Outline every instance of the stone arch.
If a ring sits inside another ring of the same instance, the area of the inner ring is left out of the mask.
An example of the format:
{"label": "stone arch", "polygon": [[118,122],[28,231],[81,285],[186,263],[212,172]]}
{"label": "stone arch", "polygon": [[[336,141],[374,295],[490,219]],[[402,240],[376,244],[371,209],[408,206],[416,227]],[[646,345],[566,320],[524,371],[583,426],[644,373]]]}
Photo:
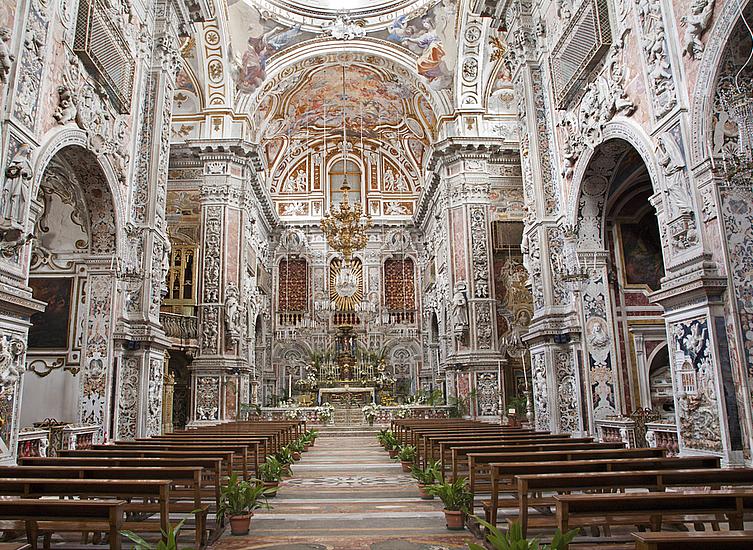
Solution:
{"label": "stone arch", "polygon": [[75,174],[80,180],[95,183],[92,178],[102,177],[104,185],[83,186],[87,200],[100,207],[103,216],[99,221],[104,224],[110,224],[113,228],[114,242],[111,250],[103,250],[102,254],[110,254],[120,257],[126,257],[128,245],[123,236],[125,225],[125,198],[114,169],[106,156],[98,155],[90,149],[88,136],[83,130],[70,128],[60,128],[50,132],[44,144],[37,149],[33,158],[34,176],[30,197],[37,196],[44,176],[51,161],[61,154],[65,157],[75,156],[78,161],[71,164]]}
{"label": "stone arch", "polygon": [[[28,355],[29,361],[49,367],[52,357],[63,355],[67,364],[80,372],[76,381],[78,412],[68,411],[69,420],[100,427],[96,441],[111,430],[109,402],[116,398],[113,392],[114,360],[113,331],[118,308],[115,259],[126,256],[127,247],[122,236],[124,225],[122,217],[124,210],[121,192],[115,172],[107,159],[91,150],[87,135],[79,129],[63,128],[53,130],[32,159],[34,169],[30,197],[37,197],[45,185],[42,216],[52,202],[46,202],[56,184],[59,192],[71,193],[73,213],[78,212],[79,226],[87,242],[73,250],[54,246],[49,250],[39,250],[43,256],[54,259],[57,254],[66,259],[65,265],[45,261],[37,262],[41,254],[30,254],[30,267],[35,269],[38,297],[56,280],[67,280],[71,302],[66,327],[61,329],[67,336],[67,341],[54,350],[32,345]],[[63,388],[49,383],[46,390],[63,392],[72,390],[70,383]],[[37,222],[38,212],[29,211],[27,223],[30,227]],[[123,421],[135,427],[137,408],[131,407],[135,415]],[[53,224],[62,235],[66,226],[53,219]],[[47,244],[66,244],[62,239]],[[34,384],[30,382],[28,391],[34,393]],[[27,400],[28,404],[34,408],[34,402]],[[37,323],[44,323],[46,319],[40,318]]]}
{"label": "stone arch", "polygon": [[624,117],[617,117],[606,125],[603,131],[603,139],[595,146],[586,148],[581,154],[574,168],[572,183],[568,197],[567,223],[576,225],[578,215],[578,205],[583,189],[585,173],[595,155],[601,146],[612,140],[622,140],[634,148],[640,155],[649,173],[654,191],[658,192],[659,171],[652,143],[649,137],[637,123]]}
{"label": "stone arch", "polygon": [[[691,98],[690,115],[691,130],[690,164],[693,168],[709,157],[709,138],[712,128],[714,93],[718,78],[722,60],[730,38],[738,21],[741,6],[737,0],[726,0],[714,20],[713,26],[705,33],[706,41],[702,58],[698,64],[699,68],[693,93]],[[746,2],[742,7],[744,12],[749,6],[750,2]]]}

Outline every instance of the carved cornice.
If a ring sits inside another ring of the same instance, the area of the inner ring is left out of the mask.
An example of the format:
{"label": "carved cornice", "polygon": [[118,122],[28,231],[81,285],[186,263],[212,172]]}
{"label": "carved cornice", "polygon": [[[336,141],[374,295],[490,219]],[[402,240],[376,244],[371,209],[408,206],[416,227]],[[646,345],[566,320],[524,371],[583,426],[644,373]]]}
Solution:
{"label": "carved cornice", "polygon": [[457,160],[468,159],[476,159],[490,161],[496,156],[510,153],[509,144],[502,138],[450,137],[437,142],[434,146],[427,164],[427,175],[424,190],[419,200],[414,218],[414,223],[418,228],[422,225],[433,201],[441,178],[438,169],[443,165]]}
{"label": "carved cornice", "polygon": [[691,306],[702,306],[714,304],[721,304],[723,300],[723,294],[729,285],[726,277],[717,274],[716,270],[711,271],[705,266],[694,271],[662,281],[662,288],[649,296],[649,301],[653,304],[661,305],[666,313]]}
{"label": "carved cornice", "polygon": [[205,163],[214,161],[227,162],[234,162],[248,167],[248,184],[256,200],[259,212],[263,215],[265,224],[272,230],[279,224],[279,218],[275,211],[271,197],[259,174],[263,172],[263,164],[258,144],[238,139],[226,139],[222,140],[188,140],[185,147],[190,148],[196,156],[202,159]]}

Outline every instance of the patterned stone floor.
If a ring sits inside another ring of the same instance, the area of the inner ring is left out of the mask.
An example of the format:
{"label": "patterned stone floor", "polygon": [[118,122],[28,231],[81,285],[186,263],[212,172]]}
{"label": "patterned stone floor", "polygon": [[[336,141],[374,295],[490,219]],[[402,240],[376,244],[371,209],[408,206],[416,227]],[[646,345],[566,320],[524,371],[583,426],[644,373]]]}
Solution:
{"label": "patterned stone floor", "polygon": [[272,510],[258,512],[252,520],[249,536],[233,537],[227,532],[212,548],[226,550],[448,550],[465,549],[472,538],[468,532],[451,532],[445,528],[441,502],[419,500],[416,486],[408,475],[403,474],[399,464],[391,461],[372,436],[338,434],[330,437],[320,437],[314,447],[293,468],[294,477],[284,482],[276,498],[271,500]]}

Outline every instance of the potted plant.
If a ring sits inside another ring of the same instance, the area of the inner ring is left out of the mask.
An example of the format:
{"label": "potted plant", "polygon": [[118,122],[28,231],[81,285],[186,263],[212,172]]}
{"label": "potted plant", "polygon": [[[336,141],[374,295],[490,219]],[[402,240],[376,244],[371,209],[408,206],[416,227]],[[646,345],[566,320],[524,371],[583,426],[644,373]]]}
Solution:
{"label": "potted plant", "polygon": [[396,455],[399,447],[399,443],[395,435],[391,431],[387,431],[383,437],[383,445],[390,455],[390,458],[394,458]]}
{"label": "potted plant", "polygon": [[250,519],[253,515],[253,511],[263,506],[269,508],[266,501],[269,491],[263,484],[253,484],[246,481],[240,481],[235,473],[229,478],[228,485],[221,489],[220,502],[218,509],[218,514],[227,516],[231,522],[231,535],[246,535],[249,530]]}
{"label": "potted plant", "polygon": [[444,510],[447,528],[451,530],[460,530],[464,529],[464,520],[465,514],[469,512],[473,502],[473,496],[468,489],[467,479],[462,477],[452,482],[446,482],[440,483],[427,487],[426,491],[439,498],[444,505]]}
{"label": "potted plant", "polygon": [[[187,519],[182,519],[177,525],[173,527],[167,532],[161,530],[163,537],[156,545],[150,543],[131,531],[127,530],[121,531],[122,535],[135,543],[134,550],[178,550],[177,538],[180,531]],[[189,547],[182,550],[192,550]]]}
{"label": "potted plant", "polygon": [[275,491],[269,495],[271,497],[276,495],[276,492],[283,475],[283,465],[274,456],[269,456],[264,463],[260,465],[258,473],[260,480],[265,487]]}
{"label": "potted plant", "polygon": [[287,446],[281,448],[278,452],[273,455],[281,464],[283,469],[283,476],[292,476],[292,471],[290,466],[294,461],[291,449]]}
{"label": "potted plant", "polygon": [[299,439],[289,444],[290,452],[291,450],[293,461],[297,461],[301,459],[301,454],[304,448],[303,440]]}
{"label": "potted plant", "polygon": [[375,420],[377,416],[379,411],[379,406],[373,402],[366,405],[362,408],[362,412],[366,421],[370,425],[368,426],[373,426]]}
{"label": "potted plant", "polygon": [[[567,546],[578,534],[578,529],[571,530],[563,535],[558,528],[553,536],[551,545],[541,545],[536,538],[532,539],[527,539],[523,536],[522,527],[518,522],[513,522],[510,526],[508,533],[503,533],[498,529],[480,518],[476,518],[479,523],[484,526],[487,530],[486,540],[492,550],[564,550]],[[468,543],[469,550],[488,550],[485,547],[474,543]]]}
{"label": "potted plant", "polygon": [[427,491],[427,487],[435,484],[440,478],[440,461],[434,461],[429,463],[425,468],[415,465],[412,467],[411,472],[412,476],[417,480],[420,498],[426,500],[431,500],[435,496]]}
{"label": "potted plant", "polygon": [[397,454],[397,457],[401,464],[402,468],[404,472],[411,472],[412,467],[416,457],[416,450],[415,446],[411,445],[406,445],[401,447]]}

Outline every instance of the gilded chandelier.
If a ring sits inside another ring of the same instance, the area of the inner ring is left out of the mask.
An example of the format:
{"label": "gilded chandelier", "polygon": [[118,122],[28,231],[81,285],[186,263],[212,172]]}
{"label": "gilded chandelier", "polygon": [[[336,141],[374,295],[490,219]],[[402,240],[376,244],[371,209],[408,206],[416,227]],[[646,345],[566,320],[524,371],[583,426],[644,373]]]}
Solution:
{"label": "gilded chandelier", "polygon": [[372,227],[372,221],[370,216],[363,216],[360,204],[351,205],[348,196],[350,189],[346,176],[341,188],[343,199],[339,205],[333,206],[328,215],[321,220],[321,228],[327,239],[329,246],[343,255],[346,266],[350,263],[353,251],[361,250],[365,247],[368,241],[367,231]]}

